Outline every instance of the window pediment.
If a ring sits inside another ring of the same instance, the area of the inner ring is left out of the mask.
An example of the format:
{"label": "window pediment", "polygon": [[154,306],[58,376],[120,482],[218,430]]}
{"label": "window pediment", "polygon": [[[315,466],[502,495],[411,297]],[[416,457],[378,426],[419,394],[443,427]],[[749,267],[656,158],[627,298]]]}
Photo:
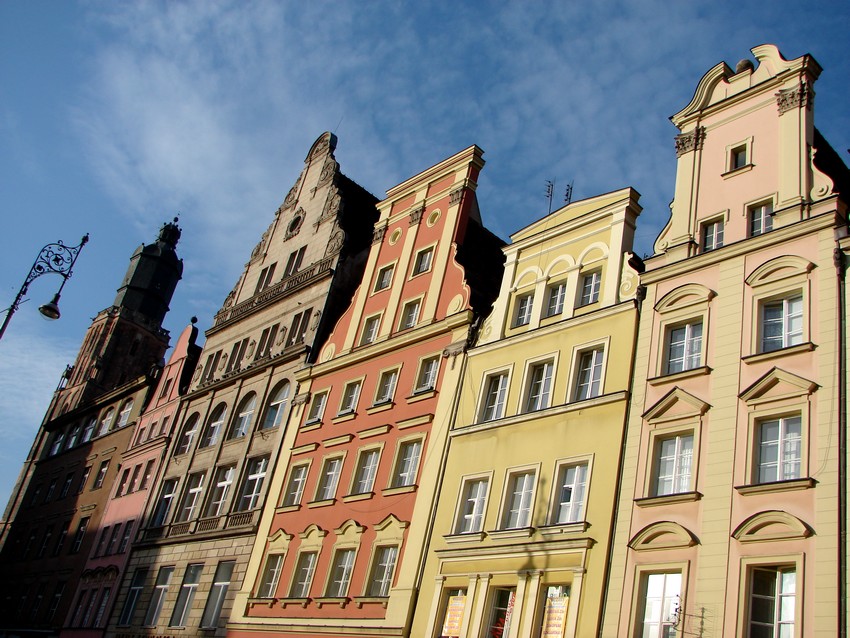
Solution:
{"label": "window pediment", "polygon": [[352,519],[348,519],[334,531],[340,541],[347,541],[358,542],[360,537],[366,528],[360,525]]}
{"label": "window pediment", "polygon": [[565,275],[576,268],[575,263],[570,255],[558,255],[547,267],[545,275],[548,279],[550,279]]}
{"label": "window pediment", "polygon": [[812,534],[811,528],[805,523],[796,517],[786,512],[778,510],[771,510],[758,513],[748,518],[738,526],[731,536],[742,543],[768,541],[804,539]]}
{"label": "window pediment", "polygon": [[268,542],[269,552],[274,553],[285,553],[288,549],[289,544],[293,537],[293,535],[287,533],[282,529],[278,529],[275,533],[268,537]]}
{"label": "window pediment", "polygon": [[699,304],[705,304],[715,297],[716,293],[707,287],[700,284],[693,283],[678,287],[664,295],[656,304],[654,309],[658,312],[662,313],[692,306]]}
{"label": "window pediment", "polygon": [[815,265],[807,260],[797,256],[785,255],[771,260],[757,267],[745,280],[749,286],[754,287],[798,276],[805,276],[814,269]]}
{"label": "window pediment", "polygon": [[298,536],[304,541],[314,541],[318,540],[319,542],[327,535],[327,531],[324,530],[316,524],[311,524],[302,532]]}
{"label": "window pediment", "polygon": [[646,526],[629,541],[628,546],[636,551],[661,550],[693,547],[699,543],[696,537],[688,530],[679,524],[671,521],[662,521]]}
{"label": "window pediment", "polygon": [[678,419],[698,417],[704,415],[711,406],[700,399],[676,386],[643,414],[643,418],[648,421],[655,422],[660,422]]}
{"label": "window pediment", "polygon": [[532,286],[544,276],[540,268],[535,266],[536,267],[528,267],[519,274],[517,276],[514,282],[513,289],[515,291],[523,288]]}
{"label": "window pediment", "polygon": [[395,542],[399,544],[402,542],[405,529],[409,526],[408,522],[400,521],[395,515],[391,514],[374,526],[376,533],[376,543],[382,543]]}
{"label": "window pediment", "polygon": [[775,367],[740,394],[740,398],[750,405],[789,398],[809,395],[817,389],[817,384],[804,378]]}

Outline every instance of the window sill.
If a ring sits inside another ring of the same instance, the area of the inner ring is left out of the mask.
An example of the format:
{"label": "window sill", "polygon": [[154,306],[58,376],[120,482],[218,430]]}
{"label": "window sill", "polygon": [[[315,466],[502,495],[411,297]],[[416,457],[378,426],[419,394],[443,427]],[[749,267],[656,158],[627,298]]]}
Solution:
{"label": "window sill", "polygon": [[486,532],[480,531],[482,532],[469,532],[444,535],[442,536],[447,544],[462,544],[466,543],[479,542],[483,541],[486,536]]}
{"label": "window sill", "polygon": [[702,494],[696,491],[684,492],[657,496],[637,498],[633,502],[639,507],[651,507],[674,504],[688,502],[694,502],[701,499]]}
{"label": "window sill", "polygon": [[432,398],[436,395],[436,389],[424,389],[415,391],[413,395],[406,397],[406,400],[408,404],[414,403],[420,401]]}
{"label": "window sill", "polygon": [[800,344],[774,350],[767,352],[763,352],[742,357],[742,361],[747,364],[757,363],[777,357],[813,351],[816,345],[811,342],[806,342]]}
{"label": "window sill", "polygon": [[388,597],[355,597],[354,602],[358,609],[362,608],[366,604],[380,604],[383,608],[387,608],[388,604]]}
{"label": "window sill", "polygon": [[319,421],[314,421],[306,422],[300,429],[301,432],[306,432],[314,430],[321,428],[323,424],[321,420],[317,420]]}
{"label": "window sill", "polygon": [[527,538],[532,536],[535,530],[533,527],[524,527],[520,528],[506,529],[489,531],[488,534],[491,538],[496,539]]}
{"label": "window sill", "polygon": [[694,377],[707,375],[711,373],[711,369],[707,366],[701,366],[695,368],[679,372],[667,374],[651,378],[646,381],[652,386],[654,386],[665,383],[675,382],[680,380]]}
{"label": "window sill", "polygon": [[313,599],[316,604],[317,608],[321,609],[325,605],[336,605],[341,608],[345,608],[350,601],[350,599],[346,597],[318,597]]}
{"label": "window sill", "polygon": [[296,605],[300,606],[306,609],[311,599],[309,598],[282,598],[276,599],[282,608],[286,608],[287,606]]}
{"label": "window sill", "polygon": [[816,482],[813,478],[806,478],[796,479],[749,485],[735,486],[735,490],[740,494],[744,496],[759,494],[767,494],[790,491],[795,491],[815,488]]}
{"label": "window sill", "polygon": [[266,606],[271,608],[278,599],[272,598],[249,598],[247,602],[250,609],[256,606]]}
{"label": "window sill", "polygon": [[307,507],[311,509],[325,507],[333,505],[336,501],[335,497],[334,498],[316,501],[312,501],[307,503]]}
{"label": "window sill", "polygon": [[354,420],[357,416],[356,412],[352,411],[342,413],[338,414],[335,418],[331,419],[333,424],[337,424]]}
{"label": "window sill", "polygon": [[388,410],[394,407],[396,405],[391,400],[387,400],[376,404],[366,409],[366,413],[370,415]]}
{"label": "window sill", "polygon": [[399,494],[410,493],[417,491],[417,485],[404,485],[406,486],[401,486],[384,489],[381,494],[384,496],[390,496]]}
{"label": "window sill", "polygon": [[355,502],[369,499],[373,497],[375,493],[370,491],[362,493],[346,495],[342,497],[342,501],[346,503]]}
{"label": "window sill", "polygon": [[586,521],[576,521],[578,522],[562,523],[556,523],[546,526],[540,527],[539,532],[543,535],[550,536],[548,535],[582,533],[586,532],[589,527],[589,523]]}
{"label": "window sill", "polygon": [[726,179],[744,173],[748,172],[754,168],[754,164],[749,163],[738,168],[730,170],[721,174],[722,179]]}

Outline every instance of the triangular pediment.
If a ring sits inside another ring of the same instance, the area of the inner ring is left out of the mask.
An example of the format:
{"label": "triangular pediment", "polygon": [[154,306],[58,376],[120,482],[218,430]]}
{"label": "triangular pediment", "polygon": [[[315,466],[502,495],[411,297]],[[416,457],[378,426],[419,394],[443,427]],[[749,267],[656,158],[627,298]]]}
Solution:
{"label": "triangular pediment", "polygon": [[636,551],[661,550],[690,547],[698,544],[696,537],[689,531],[679,524],[671,521],[662,521],[648,525],[636,534],[627,545]]}
{"label": "triangular pediment", "polygon": [[802,521],[796,517],[786,512],[777,510],[771,510],[758,513],[750,517],[740,524],[731,536],[742,543],[784,540],[792,540],[806,538],[812,534],[812,530]]}
{"label": "triangular pediment", "polygon": [[742,392],[739,397],[747,403],[757,403],[807,395],[811,394],[818,387],[816,383],[782,369],[774,367],[757,381]]}
{"label": "triangular pediment", "polygon": [[698,417],[704,414],[711,406],[697,397],[676,386],[643,414],[643,418],[648,421],[665,421],[678,419]]}

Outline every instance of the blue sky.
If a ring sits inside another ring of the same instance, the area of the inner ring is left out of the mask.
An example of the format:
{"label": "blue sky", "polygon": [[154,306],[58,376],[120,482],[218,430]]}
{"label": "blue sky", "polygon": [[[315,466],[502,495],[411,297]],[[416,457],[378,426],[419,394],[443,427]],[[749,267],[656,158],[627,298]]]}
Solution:
{"label": "blue sky", "polygon": [[138,2],[77,2],[54,0],[0,0],[0,208],[6,237],[0,256],[0,309],[8,306],[42,245],[61,239],[75,245],[86,231],[92,235],[61,298],[62,319],[48,324],[36,311],[58,288],[58,276],[38,279],[0,344],[0,499],[5,503],[65,364],[71,363],[91,317],[111,303],[134,248],[155,238],[159,226],[179,212],[183,235],[178,250],[186,265],[165,324],[175,338],[194,314],[205,330],[299,172],[310,144],[326,129],[340,138],[336,155],[344,173],[380,197],[392,186],[474,142],[484,149],[486,164],[477,190],[485,223],[503,238],[546,213],[545,180],[556,181],[556,206],[572,180],[575,200],[632,185],[643,195],[636,250],[646,254],[668,216],[675,175],[674,128],[667,118],[688,103],[701,76],[722,59],[733,67],[755,45],[774,42],[788,59],[810,52],[824,68],[815,102],[817,126],[847,162],[850,145],[850,67],[846,44],[850,2],[721,2],[664,0],[575,2],[274,2],[270,1]]}

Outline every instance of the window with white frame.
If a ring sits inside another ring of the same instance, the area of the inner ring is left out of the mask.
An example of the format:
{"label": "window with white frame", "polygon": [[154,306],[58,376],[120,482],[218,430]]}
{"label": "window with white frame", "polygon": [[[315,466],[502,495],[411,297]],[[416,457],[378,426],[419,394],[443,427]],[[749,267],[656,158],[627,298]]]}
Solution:
{"label": "window with white frame", "polygon": [[701,364],[703,335],[703,323],[701,318],[682,324],[668,326],[666,330],[665,345],[665,353],[664,374],[672,374],[698,368]]}
{"label": "window with white frame", "polygon": [[126,550],[128,546],[132,536],[135,520],[136,519],[129,519],[125,524],[124,528],[124,532],[119,545],[117,549],[117,554],[123,554]]}
{"label": "window with white frame", "polygon": [[558,315],[563,312],[566,292],[566,282],[559,282],[549,286],[547,292],[547,297],[546,316],[550,317]]}
{"label": "window with white frame", "polygon": [[724,230],[724,223],[722,219],[715,219],[702,224],[701,231],[701,246],[702,252],[708,252],[714,250],[723,246]]}
{"label": "window with white frame", "polygon": [[415,485],[419,461],[422,448],[422,439],[416,439],[402,442],[399,447],[390,487],[394,488],[399,487]]}
{"label": "window with white frame", "polygon": [[387,597],[391,586],[398,554],[398,546],[394,545],[389,545],[376,548],[370,573],[366,595],[372,597]]}
{"label": "window with white frame", "polygon": [[284,554],[271,554],[267,557],[265,566],[260,580],[260,584],[257,591],[257,597],[262,598],[270,598],[274,597],[279,581],[281,575],[284,558]]}
{"label": "window with white frame", "polygon": [[513,614],[516,596],[516,588],[499,587],[492,590],[489,603],[490,607],[487,628],[483,635],[488,636],[500,637],[510,635],[511,626],[514,619]]}
{"label": "window with white frame", "polygon": [[307,598],[309,595],[317,561],[317,552],[313,551],[300,552],[298,559],[289,595],[292,598]]}
{"label": "window with white frame", "polygon": [[218,517],[226,511],[226,504],[234,481],[236,469],[234,465],[219,467],[216,471],[209,500],[205,514],[208,517]]}
{"label": "window with white frame", "polygon": [[114,408],[109,408],[106,412],[101,420],[96,436],[101,436],[107,433],[111,428],[112,423],[115,412]]}
{"label": "window with white frame", "polygon": [[374,291],[377,292],[389,288],[392,282],[392,278],[394,270],[394,265],[390,264],[379,269],[375,283]]}
{"label": "window with white frame", "polygon": [[259,500],[268,467],[269,457],[267,456],[253,458],[249,460],[239,500],[236,507],[236,511],[246,511],[251,510],[259,505]]}
{"label": "window with white frame", "polygon": [[350,414],[355,412],[362,384],[362,380],[347,382],[343,390],[342,397],[338,412],[338,415],[343,415]]}
{"label": "window with white frame", "polygon": [[134,572],[128,591],[118,622],[118,626],[127,626],[131,625],[139,600],[141,596],[148,573],[148,567],[139,567]]}
{"label": "window with white frame", "polygon": [[175,455],[186,454],[190,449],[198,430],[199,414],[196,412],[191,415],[184,425],[182,433],[179,442],[175,451]]}
{"label": "window with white frame", "polygon": [[479,419],[483,422],[499,419],[504,415],[504,410],[507,393],[508,383],[508,374],[506,370],[486,376],[485,380]]}
{"label": "window with white frame", "polygon": [[768,352],[803,343],[803,296],[797,292],[786,297],[762,302],[760,307],[761,317],[761,352]]}
{"label": "window with white frame", "polygon": [[405,303],[402,309],[400,322],[399,323],[399,330],[414,328],[418,321],[421,303],[421,299],[416,299]]}
{"label": "window with white frame", "polygon": [[243,398],[238,407],[227,438],[230,440],[244,437],[248,433],[255,408],[256,402],[256,394],[253,391]]}
{"label": "window with white frame", "polygon": [[772,203],[763,203],[749,207],[747,213],[748,217],[749,233],[751,237],[757,236],[768,232],[772,230]]}
{"label": "window with white frame", "polygon": [[533,306],[533,293],[528,293],[517,296],[515,303],[514,327],[524,326],[530,324]]}
{"label": "window with white frame", "polygon": [[391,402],[393,398],[398,376],[398,368],[390,370],[386,370],[382,372],[379,378],[374,399],[374,405],[379,405]]}
{"label": "window with white frame", "polygon": [[795,636],[797,601],[797,575],[795,566],[785,566],[781,567],[765,566],[753,568],[749,573],[748,610],[748,636],[790,637]]}
{"label": "window with white frame", "polygon": [[223,561],[218,563],[202,617],[200,625],[201,628],[212,629],[218,627],[222,609],[229,587],[235,562],[233,561]]}
{"label": "window with white frame", "polygon": [[98,472],[93,483],[92,490],[100,489],[103,485],[110,465],[110,461],[111,460],[107,459],[100,464]]}
{"label": "window with white frame", "polygon": [[144,624],[145,627],[151,627],[156,626],[163,607],[170,582],[175,568],[172,566],[166,566],[159,569],[150,601],[145,615]]}
{"label": "window with white frame", "polygon": [[300,505],[309,470],[309,465],[305,463],[292,466],[286,488],[284,498],[282,504],[285,507]]}
{"label": "window with white frame", "polygon": [[191,564],[187,566],[174,608],[170,619],[169,626],[174,627],[184,627],[193,603],[203,569],[203,564]]}
{"label": "window with white frame", "polygon": [[755,467],[756,473],[755,479],[757,483],[766,483],[785,480],[797,479],[801,477],[802,461],[802,420],[800,415],[796,415],[759,421],[756,425],[757,438],[756,459]]}
{"label": "window with white frame", "polygon": [[326,593],[326,597],[345,597],[347,593],[353,569],[355,557],[355,550],[351,548],[346,548],[342,549],[337,549],[334,555],[329,577]]}
{"label": "window with white frame", "polygon": [[558,524],[574,523],[584,520],[584,511],[588,469],[588,462],[563,463],[558,468],[552,524]]}
{"label": "window with white frame", "polygon": [[677,629],[681,599],[682,576],[680,572],[663,573],[647,573],[643,575],[641,585],[641,611],[638,621],[637,634],[643,638],[672,638],[679,633]]}
{"label": "window with white frame", "polygon": [[692,490],[691,483],[692,473],[694,437],[692,432],[688,432],[657,439],[655,443],[655,454],[652,496],[660,496],[688,492]]}
{"label": "window with white frame", "polygon": [[502,529],[516,529],[530,526],[532,512],[536,472],[532,470],[523,470],[510,473],[508,478],[506,494],[501,523]]}
{"label": "window with white frame", "polygon": [[575,387],[574,392],[574,398],[578,401],[589,399],[600,395],[602,386],[602,374],[604,359],[604,348],[598,347],[580,353],[577,366]]}
{"label": "window with white frame", "polygon": [[380,451],[377,447],[360,451],[358,458],[351,490],[351,494],[365,494],[373,491],[374,483],[378,467]]}
{"label": "window with white frame", "polygon": [[152,527],[158,527],[164,525],[170,512],[175,497],[178,479],[174,478],[163,481],[157,505],[151,520]]}
{"label": "window with white frame", "polygon": [[343,463],[343,457],[332,457],[324,460],[315,497],[315,501],[324,501],[332,499],[335,497]]}
{"label": "window with white frame", "polygon": [[282,381],[274,390],[271,394],[261,426],[262,430],[270,429],[278,427],[281,423],[285,412],[286,403],[290,392],[290,385],[288,381]]}
{"label": "window with white frame", "polygon": [[374,315],[365,319],[359,346],[366,345],[374,342],[377,337],[381,318],[381,315]]}
{"label": "window with white frame", "polygon": [[549,360],[532,364],[529,369],[527,378],[524,406],[524,412],[531,412],[549,407],[554,361]]}
{"label": "window with white frame", "polygon": [[328,391],[324,391],[313,394],[306,422],[308,424],[316,423],[322,420],[323,415],[327,401]]}
{"label": "window with white frame", "polygon": [[587,273],[582,276],[580,295],[579,300],[579,305],[584,306],[598,302],[601,282],[601,271],[596,270]]}
{"label": "window with white frame", "polygon": [[480,532],[483,528],[484,517],[489,484],[489,477],[473,477],[465,479],[461,488],[461,498],[458,510],[454,533],[459,534]]}
{"label": "window with white frame", "polygon": [[435,389],[439,367],[439,354],[422,360],[420,364],[415,386],[414,391],[416,393],[424,392]]}
{"label": "window with white frame", "polygon": [[208,447],[214,445],[218,442],[225,419],[226,415],[226,404],[220,403],[213,411],[209,419],[202,439],[200,443],[200,447]]}
{"label": "window with white frame", "polygon": [[411,276],[415,276],[426,272],[430,270],[433,256],[434,248],[430,247],[419,251],[416,255]]}
{"label": "window with white frame", "polygon": [[189,475],[181,506],[176,518],[178,522],[191,520],[197,514],[201,501],[201,495],[203,491],[204,484],[205,472],[200,472]]}

